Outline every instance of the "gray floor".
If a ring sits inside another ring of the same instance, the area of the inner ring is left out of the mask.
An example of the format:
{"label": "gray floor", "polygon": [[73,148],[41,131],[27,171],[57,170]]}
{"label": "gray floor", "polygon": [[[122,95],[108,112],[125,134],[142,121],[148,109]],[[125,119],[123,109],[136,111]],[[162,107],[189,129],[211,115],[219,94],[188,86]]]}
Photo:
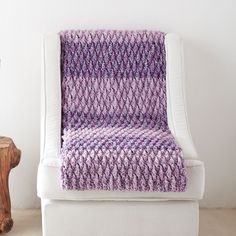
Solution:
{"label": "gray floor", "polygon": [[[200,232],[199,236],[236,236],[236,209],[201,209],[200,212]],[[7,236],[42,236],[41,225],[41,216],[39,210],[14,210],[13,213],[14,225],[12,231],[5,235]]]}

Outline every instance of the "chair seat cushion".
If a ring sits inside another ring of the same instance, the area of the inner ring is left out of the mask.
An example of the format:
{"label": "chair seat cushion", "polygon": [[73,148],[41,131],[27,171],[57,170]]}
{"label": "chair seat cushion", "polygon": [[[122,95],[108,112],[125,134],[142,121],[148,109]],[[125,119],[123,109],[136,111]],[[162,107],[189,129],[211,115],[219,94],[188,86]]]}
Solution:
{"label": "chair seat cushion", "polygon": [[205,179],[204,172],[204,165],[202,161],[196,160],[185,160],[185,164],[188,178],[187,187],[185,192],[150,192],[128,191],[116,191],[94,190],[79,191],[75,190],[64,190],[62,189],[58,180],[60,173],[60,158],[46,158],[41,161],[39,166],[38,173],[38,181],[37,190],[38,196],[45,199],[58,200],[81,200],[79,201],[95,200],[134,201],[148,201],[171,200],[199,200],[203,197]]}
{"label": "chair seat cushion", "polygon": [[181,150],[175,142],[174,138],[169,130],[165,131],[148,127],[143,127],[143,125],[130,126],[118,125],[120,126],[90,127],[86,126],[75,130],[66,131],[63,136],[64,142],[61,150],[62,166],[62,186],[66,189],[71,190],[75,189],[80,190],[116,190],[143,191],[178,192],[185,191],[186,183],[186,179]]}

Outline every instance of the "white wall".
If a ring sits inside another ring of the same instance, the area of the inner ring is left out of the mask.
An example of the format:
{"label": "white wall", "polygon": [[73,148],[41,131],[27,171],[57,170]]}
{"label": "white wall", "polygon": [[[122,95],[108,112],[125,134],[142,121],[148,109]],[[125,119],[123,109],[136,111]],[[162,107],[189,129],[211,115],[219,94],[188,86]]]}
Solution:
{"label": "white wall", "polygon": [[41,35],[45,32],[56,32],[62,29],[95,28],[124,29],[155,29],[170,32],[176,32],[184,38],[187,82],[187,97],[189,118],[193,136],[200,158],[205,161],[206,169],[206,191],[205,198],[202,202],[202,206],[215,207],[236,207],[236,110],[235,106],[236,102],[236,1],[232,0],[143,0],[102,0],[98,1],[84,0],[9,0],[0,2],[0,57],[2,61],[0,69],[0,135],[12,136],[18,147],[22,149],[22,159],[20,165],[12,171],[10,183],[13,207],[37,207],[40,203],[36,196],[36,174],[39,157],[39,132],[40,112],[39,108],[40,94],[40,49]]}

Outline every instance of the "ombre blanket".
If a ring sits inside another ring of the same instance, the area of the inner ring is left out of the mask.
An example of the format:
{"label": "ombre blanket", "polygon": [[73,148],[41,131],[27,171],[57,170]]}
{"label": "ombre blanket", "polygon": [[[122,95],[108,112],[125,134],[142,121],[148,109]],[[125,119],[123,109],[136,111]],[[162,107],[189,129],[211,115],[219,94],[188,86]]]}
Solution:
{"label": "ombre blanket", "polygon": [[176,142],[168,127],[167,118],[166,81],[165,34],[161,32],[145,31],[115,31],[97,30],[93,31],[80,30],[60,32],[61,48],[62,114],[61,180],[63,189],[72,190],[106,190],[139,191],[180,192],[186,190],[186,173],[181,148]]}

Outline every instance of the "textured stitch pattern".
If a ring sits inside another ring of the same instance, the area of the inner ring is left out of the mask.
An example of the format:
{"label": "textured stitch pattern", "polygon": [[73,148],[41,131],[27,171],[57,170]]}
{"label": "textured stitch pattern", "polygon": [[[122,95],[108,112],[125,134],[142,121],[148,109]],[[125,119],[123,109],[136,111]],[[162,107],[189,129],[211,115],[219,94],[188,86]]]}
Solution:
{"label": "textured stitch pattern", "polygon": [[84,31],[65,31],[60,34],[61,42],[62,109],[62,122],[63,142],[61,152],[61,171],[62,187],[66,189],[89,190],[119,190],[142,191],[186,191],[186,174],[181,149],[176,142],[168,127],[167,121],[166,100],[166,71],[165,48],[164,44],[165,34],[161,32],[143,31]]}

